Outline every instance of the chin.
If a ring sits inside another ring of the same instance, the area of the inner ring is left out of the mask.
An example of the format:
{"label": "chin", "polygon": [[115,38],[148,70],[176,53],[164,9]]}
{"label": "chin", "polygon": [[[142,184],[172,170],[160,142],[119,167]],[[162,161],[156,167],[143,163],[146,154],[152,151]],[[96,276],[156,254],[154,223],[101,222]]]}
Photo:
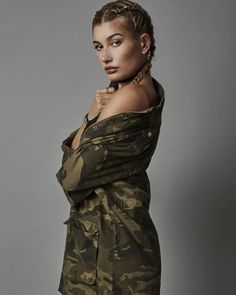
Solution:
{"label": "chin", "polygon": [[111,75],[108,75],[108,79],[111,81],[115,82],[121,80],[120,78],[113,75],[114,74],[109,74]]}
{"label": "chin", "polygon": [[109,80],[114,82],[122,80],[127,78],[127,76],[116,75],[118,74],[116,73],[112,74],[108,74],[108,76]]}

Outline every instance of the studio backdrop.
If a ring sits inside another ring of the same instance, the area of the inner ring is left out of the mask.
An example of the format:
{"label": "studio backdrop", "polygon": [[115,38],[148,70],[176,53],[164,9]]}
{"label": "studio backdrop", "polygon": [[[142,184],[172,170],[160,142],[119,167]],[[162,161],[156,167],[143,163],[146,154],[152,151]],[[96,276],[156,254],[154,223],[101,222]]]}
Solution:
{"label": "studio backdrop", "polygon": [[[236,295],[235,274],[236,263],[235,251],[236,247],[235,228],[236,221],[235,128],[236,124],[235,51],[236,3],[231,0],[198,0],[143,0],[138,2],[148,11],[153,21],[157,48],[152,68],[152,75],[164,86],[166,99],[162,117],[162,125],[156,150],[147,172],[151,183],[151,200],[150,213],[159,235],[162,258],[162,295]],[[80,126],[97,89],[106,87],[109,82],[97,59],[92,43],[91,23],[94,15],[106,2],[101,0],[76,1],[72,0],[1,0],[0,7],[0,160],[0,295],[57,295],[65,241],[66,227],[63,223],[69,216],[69,204],[56,179],[56,173],[59,168],[62,154],[61,143],[71,132]]]}

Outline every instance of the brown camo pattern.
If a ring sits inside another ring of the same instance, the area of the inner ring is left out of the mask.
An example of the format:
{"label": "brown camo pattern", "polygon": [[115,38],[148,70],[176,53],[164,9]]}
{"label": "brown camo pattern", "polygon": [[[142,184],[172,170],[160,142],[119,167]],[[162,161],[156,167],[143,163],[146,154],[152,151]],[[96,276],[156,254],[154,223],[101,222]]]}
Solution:
{"label": "brown camo pattern", "polygon": [[62,143],[62,164],[56,176],[70,204],[70,211],[69,218],[64,222],[67,226],[67,231],[61,276],[58,291],[64,295],[159,295],[161,283],[161,255],[158,235],[154,224],[149,214],[150,194],[150,183],[146,172],[157,144],[160,131],[162,111],[165,99],[163,86],[153,78],[157,90],[161,98],[160,104],[141,112],[125,112],[105,119],[93,124],[86,129],[82,135],[79,147],[75,151],[71,147],[73,137],[78,129],[72,132]]}

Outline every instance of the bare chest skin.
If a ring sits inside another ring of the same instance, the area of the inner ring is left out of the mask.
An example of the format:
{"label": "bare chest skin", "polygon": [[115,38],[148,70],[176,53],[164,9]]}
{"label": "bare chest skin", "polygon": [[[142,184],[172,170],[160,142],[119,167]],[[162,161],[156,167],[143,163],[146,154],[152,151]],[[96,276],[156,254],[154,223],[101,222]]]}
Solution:
{"label": "bare chest skin", "polygon": [[80,137],[81,129],[79,128],[74,137],[71,144],[71,148],[74,150],[76,150],[79,146],[81,135]]}

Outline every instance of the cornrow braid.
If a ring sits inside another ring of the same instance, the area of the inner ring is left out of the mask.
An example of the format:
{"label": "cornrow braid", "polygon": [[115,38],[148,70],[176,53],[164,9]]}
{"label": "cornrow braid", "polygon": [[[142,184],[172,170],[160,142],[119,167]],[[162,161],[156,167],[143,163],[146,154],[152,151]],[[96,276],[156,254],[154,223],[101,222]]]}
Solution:
{"label": "cornrow braid", "polygon": [[150,71],[151,65],[150,61],[148,61],[145,65],[139,72],[135,77],[130,83],[131,84],[138,84],[141,80],[144,75]]}
{"label": "cornrow braid", "polygon": [[145,10],[141,7],[136,5],[132,5],[130,6],[126,6],[119,8],[112,9],[109,11],[116,14],[120,14],[125,11],[134,11],[142,13],[145,13]]}

